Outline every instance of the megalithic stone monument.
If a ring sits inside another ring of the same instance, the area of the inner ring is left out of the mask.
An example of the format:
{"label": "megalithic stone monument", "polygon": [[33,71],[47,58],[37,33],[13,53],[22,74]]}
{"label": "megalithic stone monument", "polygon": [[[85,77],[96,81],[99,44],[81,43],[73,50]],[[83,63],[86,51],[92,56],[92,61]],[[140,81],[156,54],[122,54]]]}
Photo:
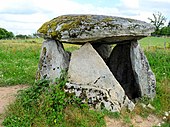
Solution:
{"label": "megalithic stone monument", "polygon": [[[138,40],[149,35],[154,31],[154,27],[150,24],[145,22],[133,19],[119,17],[99,15],[64,15],[55,18],[43,24],[38,31],[38,35],[44,37],[45,41],[43,42],[37,74],[37,79],[49,79],[53,81],[60,76],[62,70],[68,70],[68,84],[67,82],[65,92],[73,92],[78,97],[79,97],[95,108],[105,108],[113,112],[120,111],[122,107],[126,107],[132,111],[135,105],[133,101],[136,98],[145,96],[151,98],[155,96],[156,79],[150,67],[147,59],[139,45]],[[82,45],[79,50],[74,51],[70,54],[64,50],[62,43],[78,44]],[[112,44],[118,44],[113,48]]]}

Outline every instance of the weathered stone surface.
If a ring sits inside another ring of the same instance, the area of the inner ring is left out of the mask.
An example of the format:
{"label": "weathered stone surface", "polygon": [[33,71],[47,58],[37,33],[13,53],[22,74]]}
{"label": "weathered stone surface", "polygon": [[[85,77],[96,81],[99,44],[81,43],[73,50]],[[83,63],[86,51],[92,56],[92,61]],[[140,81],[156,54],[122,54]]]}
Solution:
{"label": "weathered stone surface", "polygon": [[[132,107],[129,109],[134,109],[134,104],[128,98],[125,94],[124,90],[123,89],[117,81],[109,69],[106,64],[100,56],[91,45],[90,43],[86,43],[86,44],[82,46],[79,50],[73,52],[72,54],[68,72],[68,75],[70,84],[73,84],[68,88],[73,88],[73,91],[77,93],[75,94],[80,94],[82,95],[85,91],[85,96],[87,96],[88,101],[90,101],[94,99],[94,101],[92,101],[93,105],[97,105],[95,103],[100,106],[104,104],[104,107],[112,111],[119,111],[123,106]],[[104,99],[106,97],[105,101],[102,98],[102,95]],[[101,99],[97,99],[98,97],[98,95]]]}
{"label": "weathered stone surface", "polygon": [[126,95],[131,99],[133,99],[139,97],[140,95],[139,87],[135,80],[132,68],[130,54],[130,49],[131,45],[130,42],[125,43],[127,44],[117,44],[114,48],[112,52],[108,61],[108,66],[115,77],[121,85],[125,91]]}
{"label": "weathered stone surface", "polygon": [[112,45],[104,44],[92,44],[93,48],[95,49],[105,62],[107,62],[108,59],[112,51]]}
{"label": "weathered stone surface", "polygon": [[69,64],[69,57],[70,57],[68,53],[64,51],[62,43],[54,41],[55,40],[46,40],[45,42],[44,40],[41,51],[40,59],[38,67],[37,75],[37,79],[48,79],[55,80],[55,78],[60,77],[60,75],[61,71],[67,69]]}
{"label": "weathered stone surface", "polygon": [[125,95],[123,98],[123,103],[120,103],[119,100],[115,99],[115,94],[119,94],[120,93],[115,93],[115,90],[111,89],[107,90],[108,89],[98,88],[94,86],[86,85],[67,83],[66,82],[66,86],[65,91],[71,93],[75,93],[75,95],[83,100],[83,102],[86,102],[91,106],[96,109],[102,109],[104,108],[112,112],[120,111],[122,107],[127,106],[127,108],[131,111],[133,110],[135,106],[133,102],[129,100],[127,96]]}
{"label": "weathered stone surface", "polygon": [[[68,72],[69,79],[71,83],[86,84],[95,84],[96,86],[100,83],[99,87],[112,88],[113,88],[113,84],[119,84],[112,74],[107,66],[103,60],[91,45],[90,43],[87,43],[80,48],[80,49],[73,52],[72,51],[71,59]],[[100,82],[104,82],[105,82],[102,87]],[[108,80],[109,79],[111,80]]]}
{"label": "weathered stone surface", "polygon": [[145,55],[144,56],[144,52],[141,49],[139,44],[135,41],[131,43],[130,54],[131,59],[132,67],[134,74],[136,82],[139,86],[141,94],[141,96],[146,96],[150,98],[153,98],[154,97],[156,93],[155,90],[156,84],[156,80],[154,75],[151,69],[148,61]]}
{"label": "weathered stone surface", "polygon": [[51,38],[63,42],[79,44],[82,44],[86,42],[90,42],[95,43],[93,42],[100,43],[120,43],[124,41],[131,40],[136,40],[144,37],[150,35],[150,33],[154,32],[154,26],[145,22],[137,20],[126,18],[110,16],[98,15],[64,15],[55,18],[50,21],[45,23],[39,28],[38,33],[38,34],[43,36],[45,38]]}

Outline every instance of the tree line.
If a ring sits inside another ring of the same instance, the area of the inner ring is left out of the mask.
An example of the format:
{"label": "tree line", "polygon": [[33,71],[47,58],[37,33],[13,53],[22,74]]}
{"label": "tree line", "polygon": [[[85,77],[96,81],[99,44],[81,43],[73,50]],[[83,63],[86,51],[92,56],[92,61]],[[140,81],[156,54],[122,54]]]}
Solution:
{"label": "tree line", "polygon": [[152,33],[152,35],[157,36],[170,36],[170,20],[167,26],[165,26],[165,23],[167,19],[166,18],[161,12],[156,12],[158,13],[153,13],[153,17],[151,18],[147,18],[151,21],[149,22],[155,26],[155,32]]}
{"label": "tree line", "polygon": [[0,39],[10,39],[14,38],[17,39],[23,39],[36,38],[37,37],[36,34],[30,35],[25,35],[19,34],[15,36],[13,33],[14,32],[7,31],[6,29],[2,28],[0,28]]}

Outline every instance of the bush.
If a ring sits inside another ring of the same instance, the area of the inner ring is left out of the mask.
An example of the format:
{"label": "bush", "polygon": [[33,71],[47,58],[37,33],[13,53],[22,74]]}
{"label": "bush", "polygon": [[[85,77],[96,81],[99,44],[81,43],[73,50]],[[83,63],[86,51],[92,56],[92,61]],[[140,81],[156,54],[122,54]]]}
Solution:
{"label": "bush", "polygon": [[161,28],[161,29],[156,31],[151,34],[154,36],[170,36],[170,27],[165,27]]}
{"label": "bush", "polygon": [[160,35],[170,36],[170,27],[163,27],[160,31]]}
{"label": "bush", "polygon": [[14,34],[12,32],[8,32],[6,29],[2,28],[0,28],[0,39],[9,39],[14,37]]}

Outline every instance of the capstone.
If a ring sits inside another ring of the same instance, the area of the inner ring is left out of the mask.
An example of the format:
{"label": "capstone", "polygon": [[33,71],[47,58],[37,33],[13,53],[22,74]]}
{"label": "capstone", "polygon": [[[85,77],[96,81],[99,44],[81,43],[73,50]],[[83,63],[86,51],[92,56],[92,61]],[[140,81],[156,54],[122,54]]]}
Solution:
{"label": "capstone", "polygon": [[58,40],[61,42],[77,44],[83,44],[87,42],[92,43],[103,43],[103,44],[107,43],[111,44],[116,43],[123,43],[124,41],[131,40],[137,40],[150,35],[151,32],[154,32],[154,26],[148,23],[138,20],[127,18],[117,17],[113,16],[95,15],[64,15],[55,18],[43,24],[38,30],[38,34],[43,37],[46,38],[55,39],[53,40]]}

